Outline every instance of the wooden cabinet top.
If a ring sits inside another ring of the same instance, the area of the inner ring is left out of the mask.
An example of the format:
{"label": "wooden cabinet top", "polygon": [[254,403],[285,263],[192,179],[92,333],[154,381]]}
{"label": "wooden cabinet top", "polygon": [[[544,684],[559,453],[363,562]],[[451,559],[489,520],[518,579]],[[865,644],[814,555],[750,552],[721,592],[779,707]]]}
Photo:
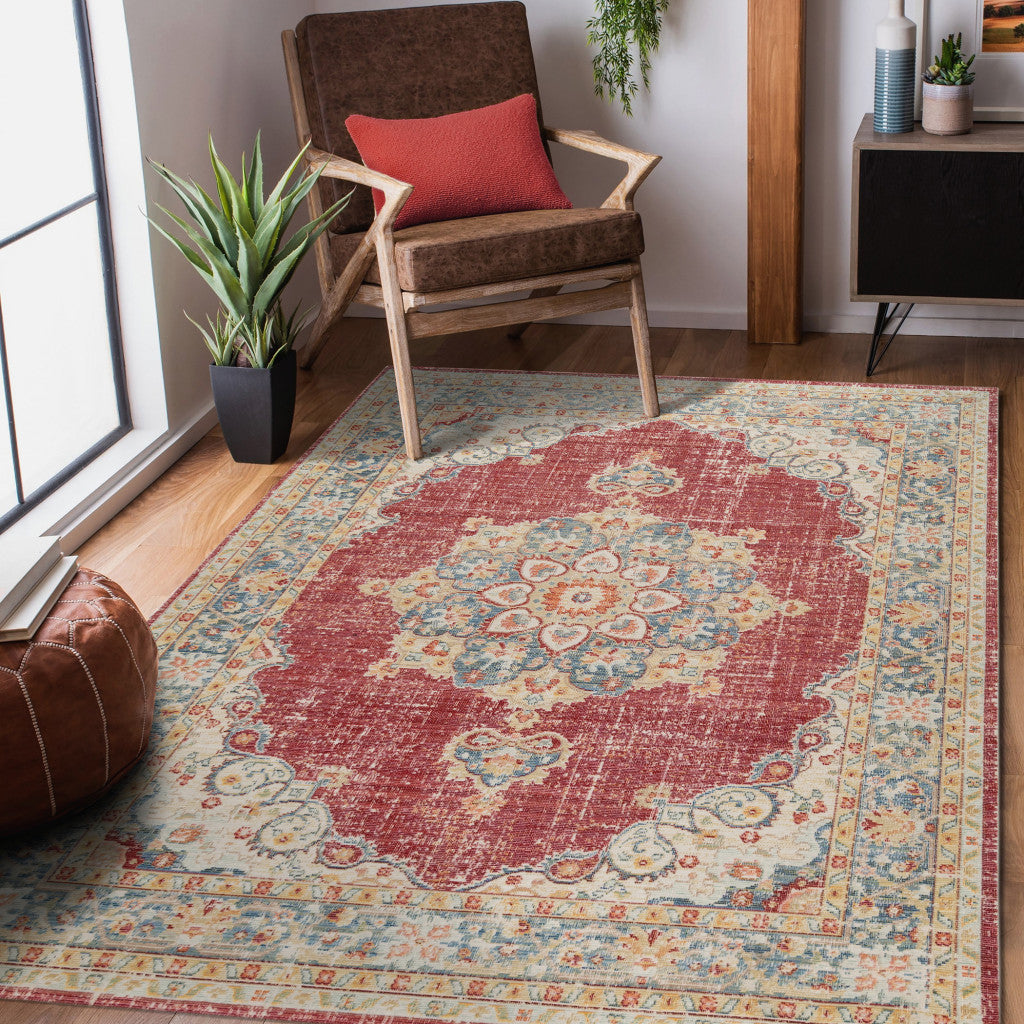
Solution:
{"label": "wooden cabinet top", "polygon": [[854,141],[854,150],[872,149],[897,150],[992,152],[1005,152],[1024,151],[1024,123],[1014,122],[976,122],[971,132],[954,136],[940,136],[924,132],[919,122],[915,124],[912,132],[895,134],[874,132],[872,114],[866,114]]}

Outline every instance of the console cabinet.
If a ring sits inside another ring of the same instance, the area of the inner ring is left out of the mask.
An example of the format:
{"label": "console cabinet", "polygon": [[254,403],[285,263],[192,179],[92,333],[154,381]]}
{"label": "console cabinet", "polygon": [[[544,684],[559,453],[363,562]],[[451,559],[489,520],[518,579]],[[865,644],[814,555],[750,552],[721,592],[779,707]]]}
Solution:
{"label": "console cabinet", "polygon": [[916,124],[913,132],[894,136],[873,132],[870,114],[864,120],[854,142],[853,165],[852,299],[856,300],[961,303],[1024,303],[1024,123],[978,123],[967,135],[946,137],[928,135]]}
{"label": "console cabinet", "polygon": [[[873,132],[871,115],[866,115],[854,141],[851,268],[851,299],[880,303],[871,356],[879,358],[878,345],[890,303],[948,303],[1024,305],[1024,123],[977,123],[967,135],[945,137],[926,134],[918,124],[911,133],[891,135]],[[875,369],[869,356],[868,375]]]}

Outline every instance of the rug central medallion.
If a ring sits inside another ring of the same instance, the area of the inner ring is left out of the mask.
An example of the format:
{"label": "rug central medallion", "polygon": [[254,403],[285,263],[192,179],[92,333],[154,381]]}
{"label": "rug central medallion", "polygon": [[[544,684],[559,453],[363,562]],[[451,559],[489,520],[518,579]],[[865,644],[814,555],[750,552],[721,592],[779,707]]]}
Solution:
{"label": "rug central medallion", "polygon": [[[713,671],[742,633],[753,630],[777,616],[805,615],[810,606],[794,598],[780,602],[757,578],[751,548],[765,533],[747,528],[734,535],[720,535],[646,514],[625,503],[598,511],[502,526],[485,517],[466,520],[461,538],[435,563],[397,580],[375,579],[359,588],[367,595],[388,595],[399,618],[391,654],[370,667],[373,674],[389,679],[408,669],[424,671],[432,678],[475,689],[509,708],[508,735],[485,728],[456,736],[446,749],[450,777],[472,779],[485,791],[524,781],[541,781],[569,756],[571,743],[559,734],[521,735],[545,709],[598,697],[616,697],[636,688],[655,689],[670,680],[707,695],[721,691],[722,681]],[[626,467],[613,466],[590,482],[590,489],[624,499],[653,490],[651,480],[660,477],[659,494],[678,487],[678,479],[659,471],[647,455]]]}
{"label": "rug central medallion", "polygon": [[425,669],[434,679],[450,679],[458,686],[475,687],[521,711],[585,700],[591,694],[618,696],[635,687],[655,688],[670,678],[712,691],[722,684],[711,672],[742,631],[754,629],[777,614],[798,615],[809,609],[803,601],[780,602],[758,581],[749,546],[764,536],[750,529],[737,536],[720,536],[617,506],[603,511],[502,527],[485,518],[465,522],[466,535],[436,564],[395,581],[375,580],[360,588],[369,595],[387,592],[401,617],[392,655],[373,666],[375,672],[390,678],[403,668]]}

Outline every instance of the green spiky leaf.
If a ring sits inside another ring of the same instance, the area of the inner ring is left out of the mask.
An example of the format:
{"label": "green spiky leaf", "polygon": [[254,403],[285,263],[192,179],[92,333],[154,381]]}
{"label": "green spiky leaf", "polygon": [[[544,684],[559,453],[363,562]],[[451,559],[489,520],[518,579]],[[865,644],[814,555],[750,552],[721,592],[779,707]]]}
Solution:
{"label": "green spiky leaf", "polygon": [[250,305],[260,286],[263,273],[263,263],[258,249],[254,242],[239,224],[235,226],[239,245],[239,256],[237,265],[238,277],[241,289]]}
{"label": "green spiky leaf", "polygon": [[185,316],[199,331],[216,365],[231,365],[235,358],[236,340],[243,322],[239,320],[233,320],[219,309],[215,321],[207,315],[208,330],[204,328],[185,311]]}
{"label": "green spiky leaf", "polygon": [[254,238],[254,242],[260,255],[261,263],[264,270],[268,267],[276,251],[281,234],[282,227],[285,222],[283,207],[278,203],[271,207],[265,207],[258,223]]}
{"label": "green spiky leaf", "polygon": [[[211,135],[209,139],[210,155],[222,204],[226,203],[224,213],[251,235],[255,230],[255,224],[242,191],[242,187],[219,158]],[[243,158],[243,177],[244,175],[244,156]]]}
{"label": "green spiky leaf", "polygon": [[287,320],[281,311],[280,296],[304,256],[348,200],[347,196],[285,238],[288,226],[322,173],[322,168],[307,174],[299,169],[307,147],[303,147],[267,196],[263,196],[264,170],[260,134],[256,137],[250,162],[243,154],[241,175],[237,180],[218,155],[212,136],[208,140],[217,198],[211,196],[198,185],[151,161],[151,165],[182,203],[187,218],[157,207],[183,234],[177,237],[155,220],[150,221],[178,250],[212,290],[224,308],[215,321],[208,319],[208,328],[196,325],[215,360],[233,357],[242,348],[253,365],[267,365],[289,348],[306,321],[295,312]]}
{"label": "green spiky leaf", "polygon": [[263,210],[263,164],[261,148],[261,134],[258,130],[253,149],[252,163],[245,183],[250,212],[253,219],[258,222]]}

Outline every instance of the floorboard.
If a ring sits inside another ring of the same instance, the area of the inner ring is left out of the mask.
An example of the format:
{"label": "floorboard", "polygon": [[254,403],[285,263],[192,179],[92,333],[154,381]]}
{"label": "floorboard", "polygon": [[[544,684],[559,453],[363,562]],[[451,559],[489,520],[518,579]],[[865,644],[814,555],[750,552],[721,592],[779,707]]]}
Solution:
{"label": "floorboard", "polygon": [[[382,319],[346,318],[312,372],[301,370],[295,427],[286,457],[271,468],[233,464],[216,429],[82,547],[81,563],[109,573],[134,597],[148,616],[156,611],[388,362],[387,338]],[[1001,390],[1002,559],[1001,564],[1004,656],[1002,734],[1003,773],[1002,926],[1004,941],[1004,1021],[1009,1024],[1024,1022],[1024,567],[1022,563],[1024,454],[1024,342],[1002,339],[899,337],[872,379],[876,383],[990,386]],[[818,381],[863,381],[869,338],[861,335],[808,335],[800,346],[747,345],[745,333],[686,329],[654,329],[650,340],[657,374]],[[531,326],[520,341],[509,341],[502,329],[428,340],[413,345],[415,365],[596,372],[633,372],[632,349],[628,328],[544,324]],[[202,1024],[202,1016],[21,1002],[0,1003],[0,1024]]]}

